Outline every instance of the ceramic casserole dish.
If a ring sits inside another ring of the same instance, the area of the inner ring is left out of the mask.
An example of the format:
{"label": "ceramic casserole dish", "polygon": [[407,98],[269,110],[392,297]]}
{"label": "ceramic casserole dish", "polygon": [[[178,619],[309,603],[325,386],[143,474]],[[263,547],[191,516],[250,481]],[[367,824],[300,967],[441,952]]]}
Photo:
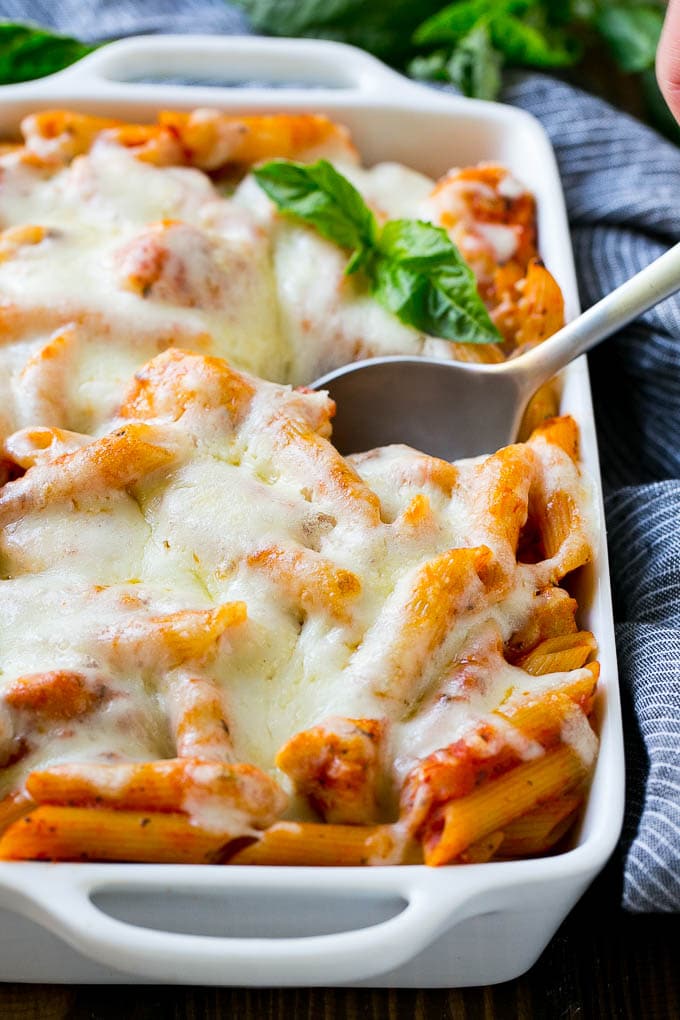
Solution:
{"label": "ceramic casserole dish", "polygon": [[[306,868],[0,862],[0,981],[132,983],[136,982],[258,986],[361,985],[384,987],[448,987],[489,984],[513,979],[532,966],[564,918],[611,855],[619,835],[623,814],[624,760],[604,523],[596,556],[581,581],[582,624],[596,634],[602,670],[597,715],[601,747],[587,808],[567,850],[541,859],[442,867]],[[530,115],[506,106],[454,97],[411,83],[360,51],[342,45],[312,41],[168,36],[131,39],[104,47],[66,71],[34,83],[4,88],[0,94],[0,130],[7,137],[27,113],[50,106],[144,121],[162,108],[186,109],[209,106],[243,112],[304,110],[324,113],[348,126],[366,164],[393,159],[436,177],[452,166],[491,160],[504,164],[536,196],[541,254],[564,291],[567,319],[579,312],[568,226],[554,154],[541,127]],[[583,357],[564,373],[561,411],[573,415],[581,428],[584,468],[595,482],[600,518],[603,522],[596,439],[586,363]]]}

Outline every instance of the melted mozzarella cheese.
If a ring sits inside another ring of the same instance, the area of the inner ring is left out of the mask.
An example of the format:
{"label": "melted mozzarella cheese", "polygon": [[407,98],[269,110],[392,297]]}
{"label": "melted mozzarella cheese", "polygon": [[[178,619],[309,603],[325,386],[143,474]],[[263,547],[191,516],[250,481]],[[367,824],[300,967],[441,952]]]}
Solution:
{"label": "melted mozzarella cheese", "polygon": [[[302,465],[275,452],[290,423],[322,421],[325,397],[251,380],[256,394],[238,431],[225,430],[220,408],[199,407],[181,420],[188,437],[171,468],[156,471],[126,491],[97,493],[89,486],[30,509],[0,531],[0,640],[3,650],[0,690],[20,676],[61,668],[99,678],[106,695],[95,713],[46,730],[19,717],[14,725],[27,727],[28,754],[2,773],[0,793],[37,765],[74,760],[157,759],[174,753],[168,717],[176,671],[210,679],[221,693],[236,760],[252,762],[276,774],[275,755],[293,735],[330,717],[381,718],[388,724],[392,782],[398,787],[418,759],[468,733],[506,698],[509,690],[527,685],[528,675],[491,654],[495,643],[506,641],[532,617],[538,567],[518,563],[505,590],[460,609],[432,647],[427,629],[415,629],[404,647],[401,634],[408,623],[408,605],[423,567],[444,552],[482,543],[502,556],[479,482],[483,460],[461,462],[455,471],[457,482],[450,494],[428,481],[431,460],[405,447],[391,447],[357,459],[359,492],[372,493],[381,514],[362,509],[323,472],[316,489]],[[164,641],[162,620],[235,602],[245,603],[247,620],[193,657]],[[566,454],[546,443],[541,459],[547,482],[567,487],[593,537],[588,489]],[[358,580],[353,596],[336,610],[325,587],[314,601],[316,569],[348,572]],[[403,512],[416,492],[428,497],[434,522],[420,532],[404,530]],[[270,549],[297,557],[292,575],[258,567],[258,554]],[[475,647],[488,666],[477,671],[474,684],[461,682],[457,671]],[[186,393],[202,392],[201,359],[186,358]],[[583,732],[574,721],[565,728],[565,738],[583,748]],[[520,755],[531,758],[537,747],[513,734]],[[171,407],[167,425],[158,417],[155,430],[166,428],[171,442],[177,434]],[[564,678],[547,676],[536,683],[541,690]],[[12,732],[3,737],[9,754]]]}
{"label": "melted mozzarella cheese", "polygon": [[[302,384],[354,358],[387,353],[431,353],[432,340],[404,325],[374,301],[356,279],[343,276],[346,254],[313,231],[279,216],[252,177],[246,177],[231,197],[218,192],[206,174],[192,168],[152,166],[110,141],[100,140],[68,165],[48,171],[6,155],[0,179],[0,229],[35,227],[43,229],[42,241],[18,242],[11,257],[0,259],[0,321],[16,340],[0,349],[0,366],[5,392],[5,434],[22,425],[51,424],[89,433],[102,428],[114,417],[122,387],[131,372],[170,344],[226,357],[236,366],[271,379]],[[434,183],[427,177],[393,163],[366,170],[342,161],[339,168],[351,178],[380,217],[415,216]],[[45,389],[67,393],[65,401],[38,399],[36,378],[44,378],[49,357],[51,375],[61,380]],[[47,352],[56,335],[68,329],[75,335],[59,352]],[[450,356],[449,344],[442,343],[438,355]],[[31,356],[36,364],[24,371]]]}
{"label": "melted mozzarella cheese", "polygon": [[[204,173],[185,168],[149,166],[115,145],[100,143],[66,168],[44,180],[40,172],[19,164],[6,168],[0,184],[0,225],[4,228],[33,223],[45,228],[46,236],[39,244],[23,245],[15,256],[0,262],[1,304],[17,318],[17,333],[31,335],[33,349],[41,349],[60,326],[76,323],[78,340],[70,368],[71,420],[42,423],[73,425],[89,432],[112,416],[129,373],[168,345],[178,345],[226,356],[243,368],[278,379],[288,375],[288,357],[278,329],[278,315],[268,238],[245,210],[219,196]],[[22,399],[20,375],[6,361],[20,404]],[[128,282],[135,277],[141,281],[138,290]],[[16,425],[29,423],[16,418]]]}
{"label": "melted mozzarella cheese", "polygon": [[[508,587],[492,599],[472,599],[431,648],[425,629],[402,641],[410,598],[426,565],[448,551],[485,545],[508,570],[507,552],[490,523],[486,494],[478,484],[480,462],[461,462],[443,487],[429,477],[429,458],[405,447],[390,447],[338,465],[324,441],[328,411],[324,397],[253,379],[247,414],[231,432],[206,395],[206,360],[184,358],[186,401],[158,411],[158,427],[185,436],[181,456],[133,484],[102,493],[83,481],[69,492],[30,507],[0,528],[0,695],[20,677],[57,670],[74,671],[98,686],[101,703],[83,719],[46,720],[0,706],[0,795],[19,786],[29,770],[61,761],[153,760],[174,755],[175,685],[187,674],[216,686],[228,721],[234,757],[275,772],[276,753],[293,735],[330,717],[377,718],[387,722],[392,782],[398,787],[416,760],[470,732],[527,676],[490,653],[531,618],[538,581],[534,565],[513,563]],[[279,215],[251,176],[226,196],[199,170],[148,165],[112,142],[100,141],[65,167],[38,167],[13,156],[0,157],[0,230],[18,230],[0,268],[0,433],[42,426],[72,430],[72,450],[120,425],[121,399],[134,373],[165,349],[180,346],[281,383],[304,383],[355,358],[391,353],[452,355],[450,345],[405,326],[375,302],[356,278],[343,275],[347,255],[313,231]],[[392,163],[365,169],[343,161],[340,165],[380,218],[421,217],[446,224],[502,263],[514,254],[516,239],[511,226],[472,221],[458,190],[433,193],[431,179]],[[188,614],[210,613],[227,603],[244,603],[248,617],[194,654],[172,628]],[[587,487],[565,453],[544,443],[539,457],[547,483],[572,495],[591,546],[595,531]],[[456,669],[471,646],[487,646],[489,668],[461,687]],[[592,758],[592,742],[579,720],[568,719],[562,737]],[[432,514],[421,528],[405,523],[414,496],[423,497]],[[507,174],[498,190],[512,200],[523,191]],[[508,731],[522,757],[535,755],[537,747]],[[24,433],[5,442],[8,457],[27,440]],[[40,448],[34,460],[50,467],[50,451]],[[537,681],[537,691],[561,680],[550,675]],[[306,451],[294,437],[312,436]],[[282,448],[282,434],[297,452]]]}
{"label": "melted mozzarella cheese", "polygon": [[[51,424],[90,433],[113,419],[124,381],[134,369],[169,345],[225,356],[237,367],[273,380],[304,384],[351,360],[393,353],[452,357],[451,345],[406,326],[375,302],[360,279],[343,275],[347,254],[314,231],[279,214],[249,174],[230,196],[219,192],[205,173],[192,168],[151,165],[110,140],[101,139],[66,166],[40,167],[11,154],[0,158],[0,229],[27,228],[44,232],[42,238],[17,239],[11,257],[0,257],[0,330],[10,331],[16,342],[0,349],[0,366],[6,398],[5,432],[27,424]],[[427,176],[391,162],[366,169],[340,157],[339,168],[354,183],[380,220],[399,217],[423,218],[445,225],[482,277],[515,254],[518,239],[512,225],[475,220],[472,194],[494,198],[490,185],[466,180],[436,187]],[[47,352],[56,332],[75,331],[71,344],[49,354],[51,376],[61,378],[43,389],[67,393],[64,403],[36,395],[37,379],[46,375]],[[507,174],[500,180],[499,193],[520,196],[522,188]],[[31,356],[36,364],[24,372]]]}

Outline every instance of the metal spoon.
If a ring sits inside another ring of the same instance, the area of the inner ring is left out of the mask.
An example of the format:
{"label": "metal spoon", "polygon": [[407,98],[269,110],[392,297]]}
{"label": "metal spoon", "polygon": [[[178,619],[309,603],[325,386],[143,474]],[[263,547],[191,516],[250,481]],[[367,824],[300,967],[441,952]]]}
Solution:
{"label": "metal spoon", "polygon": [[406,356],[379,357],[346,365],[321,377],[311,385],[316,389],[326,389],[338,405],[333,427],[333,442],[342,453],[349,454],[392,443],[404,443],[448,460],[487,454],[515,440],[527,401],[542,384],[576,358],[662,300],[680,289],[680,244],[676,245],[655,261],[561,329],[548,340],[515,359],[497,364],[480,364]]}

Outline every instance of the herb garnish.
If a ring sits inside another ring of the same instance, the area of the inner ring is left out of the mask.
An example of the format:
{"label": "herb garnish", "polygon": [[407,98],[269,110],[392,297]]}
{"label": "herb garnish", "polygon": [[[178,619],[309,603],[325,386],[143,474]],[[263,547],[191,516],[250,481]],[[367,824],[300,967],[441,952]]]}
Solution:
{"label": "herb garnish", "polygon": [[69,37],[54,34],[47,30],[29,25],[5,22],[0,24],[0,85],[22,82],[52,74],[70,65],[92,51],[95,47]]}
{"label": "herb garnish", "polygon": [[444,229],[424,221],[405,219],[390,220],[381,227],[355,187],[326,160],[309,165],[281,160],[274,160],[255,168],[253,174],[259,185],[280,210],[315,228],[322,236],[351,252],[345,271],[347,275],[362,271],[367,279],[375,299],[404,323],[430,335],[462,343],[496,343],[501,339],[479,295],[473,273]]}

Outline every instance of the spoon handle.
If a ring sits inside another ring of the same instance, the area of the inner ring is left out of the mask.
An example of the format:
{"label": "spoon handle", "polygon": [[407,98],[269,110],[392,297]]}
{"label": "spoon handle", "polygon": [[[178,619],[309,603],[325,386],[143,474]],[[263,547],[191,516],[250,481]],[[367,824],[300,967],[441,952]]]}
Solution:
{"label": "spoon handle", "polygon": [[535,388],[545,381],[575,358],[584,353],[658,303],[680,289],[680,244],[676,244],[652,263],[565,326],[546,342],[539,345],[518,361]]}

